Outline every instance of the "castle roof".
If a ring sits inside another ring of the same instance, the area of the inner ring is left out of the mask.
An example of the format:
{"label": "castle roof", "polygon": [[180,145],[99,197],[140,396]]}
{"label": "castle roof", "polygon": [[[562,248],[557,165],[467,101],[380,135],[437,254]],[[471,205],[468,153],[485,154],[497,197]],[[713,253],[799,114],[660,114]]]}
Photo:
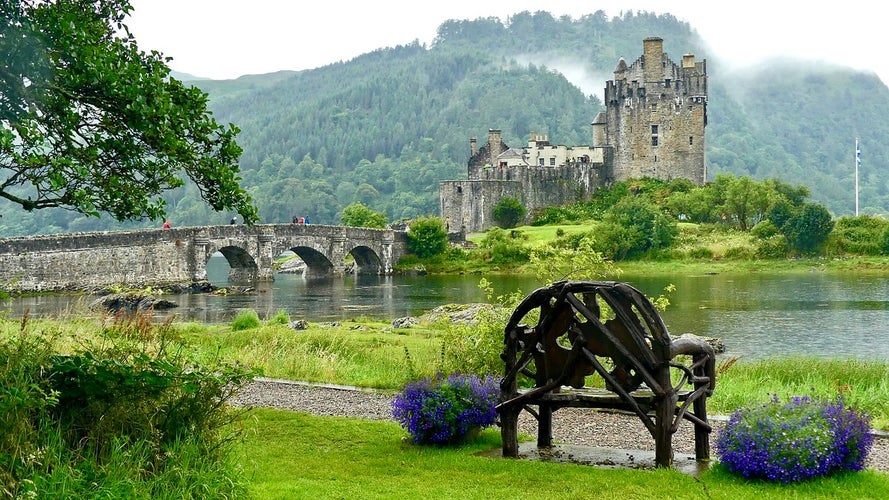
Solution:
{"label": "castle roof", "polygon": [[520,160],[524,162],[524,150],[516,148],[511,148],[498,155],[498,160]]}
{"label": "castle roof", "polygon": [[623,57],[621,57],[618,62],[616,67],[614,71],[615,73],[622,72],[626,71],[628,67],[626,62]]}
{"label": "castle roof", "polygon": [[605,111],[600,111],[596,116],[592,123],[592,125],[602,124],[606,124],[607,122],[607,116]]}

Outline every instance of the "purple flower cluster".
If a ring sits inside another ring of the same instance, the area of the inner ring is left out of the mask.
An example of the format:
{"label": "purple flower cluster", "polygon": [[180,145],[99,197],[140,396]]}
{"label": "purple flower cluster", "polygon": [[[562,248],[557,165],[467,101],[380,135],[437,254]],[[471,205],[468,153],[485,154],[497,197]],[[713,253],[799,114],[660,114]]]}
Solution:
{"label": "purple flower cluster", "polygon": [[464,439],[471,429],[479,429],[493,425],[496,421],[497,413],[495,409],[499,395],[499,382],[492,376],[482,378],[474,375],[453,374],[447,377],[428,378],[407,384],[401,393],[397,395],[392,404],[393,416],[409,433],[414,443],[442,445],[458,443]]}
{"label": "purple flower cluster", "polygon": [[841,470],[859,471],[863,469],[866,457],[872,445],[873,437],[869,432],[870,417],[845,406],[841,397],[831,402],[814,400],[808,396],[791,398],[783,405],[776,395],[769,403],[736,411],[719,434],[715,445],[721,461],[729,470],[747,477],[787,483],[799,481]]}

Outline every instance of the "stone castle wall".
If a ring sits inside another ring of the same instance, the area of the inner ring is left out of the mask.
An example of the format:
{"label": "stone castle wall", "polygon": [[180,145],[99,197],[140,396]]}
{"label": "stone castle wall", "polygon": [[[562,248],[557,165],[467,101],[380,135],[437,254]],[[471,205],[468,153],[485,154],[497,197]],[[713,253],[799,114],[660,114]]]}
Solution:
{"label": "stone castle wall", "polygon": [[458,180],[456,181],[441,181],[440,186],[440,209],[447,233],[468,233],[482,230],[489,227],[493,224],[493,210],[497,203],[505,197],[513,197],[522,201],[523,189],[522,183],[516,180]]}

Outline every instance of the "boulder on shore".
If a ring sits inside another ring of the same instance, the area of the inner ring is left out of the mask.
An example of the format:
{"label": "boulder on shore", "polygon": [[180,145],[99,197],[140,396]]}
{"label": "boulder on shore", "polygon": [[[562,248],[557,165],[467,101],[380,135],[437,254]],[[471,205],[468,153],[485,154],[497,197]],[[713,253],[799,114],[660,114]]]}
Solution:
{"label": "boulder on shore", "polygon": [[90,309],[100,309],[113,312],[121,311],[132,312],[145,312],[151,310],[164,310],[179,307],[176,303],[152,295],[129,292],[131,293],[119,293],[111,294],[101,297],[90,304]]}

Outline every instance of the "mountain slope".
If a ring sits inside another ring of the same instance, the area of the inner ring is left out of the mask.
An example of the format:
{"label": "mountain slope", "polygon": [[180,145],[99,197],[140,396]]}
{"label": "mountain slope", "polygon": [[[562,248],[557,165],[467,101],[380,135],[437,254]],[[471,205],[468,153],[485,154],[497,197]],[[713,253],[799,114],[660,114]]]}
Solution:
{"label": "mountain slope", "polygon": [[[470,137],[485,141],[488,128],[499,128],[509,146],[524,146],[531,132],[547,134],[553,143],[573,145],[590,144],[590,123],[602,106],[598,98],[621,56],[630,63],[641,55],[643,38],[660,35],[670,58],[677,62],[687,51],[707,60],[710,88],[707,139],[709,177],[724,171],[758,178],[778,177],[787,182],[807,185],[815,198],[837,215],[850,215],[854,209],[853,149],[855,136],[862,140],[861,208],[865,213],[889,213],[889,175],[884,168],[889,151],[880,139],[889,133],[882,117],[889,113],[889,90],[875,76],[838,67],[807,66],[795,61],[775,61],[742,75],[724,72],[692,27],[670,15],[628,13],[612,19],[599,12],[577,19],[555,18],[543,11],[512,16],[507,25],[494,18],[443,22],[432,45],[411,44],[377,50],[348,61],[311,70],[247,76],[230,81],[196,80],[192,82],[210,94],[210,106],[219,122],[234,122],[240,129],[242,182],[255,198],[263,222],[284,222],[303,214],[318,223],[336,223],[343,208],[355,200],[387,213],[391,220],[438,212],[438,181],[465,177]],[[115,223],[106,219],[90,219],[61,210],[27,214],[0,204],[0,235],[153,226],[156,222]],[[231,214],[213,214],[200,200],[193,185],[165,195],[172,223],[186,225],[226,222]]]}

